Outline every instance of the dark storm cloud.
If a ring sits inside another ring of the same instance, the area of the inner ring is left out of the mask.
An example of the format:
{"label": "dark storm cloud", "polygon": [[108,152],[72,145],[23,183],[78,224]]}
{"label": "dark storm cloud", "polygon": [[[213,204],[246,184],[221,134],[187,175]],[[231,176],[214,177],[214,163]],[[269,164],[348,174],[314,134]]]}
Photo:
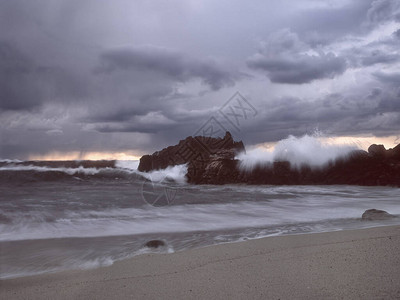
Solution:
{"label": "dark storm cloud", "polygon": [[[98,87],[92,109],[85,115],[80,118],[81,122],[88,124],[88,128],[104,133],[117,132],[129,132],[152,133],[171,130],[177,132],[176,127],[187,127],[184,121],[185,114],[192,114],[185,110],[177,112],[177,105],[183,101],[191,101],[194,95],[182,93],[176,90],[177,85],[199,81],[214,91],[234,85],[236,81],[246,76],[229,67],[224,67],[216,61],[192,57],[182,52],[166,48],[151,46],[139,46],[141,47],[120,48],[102,52],[99,56],[100,62],[94,69],[95,80]],[[192,116],[188,121],[194,123],[196,118]],[[118,98],[117,102],[110,100]],[[101,101],[101,106],[95,105]]]}
{"label": "dark storm cloud", "polygon": [[377,40],[367,43],[351,47],[347,49],[341,51],[341,55],[346,58],[346,59],[350,68],[357,68],[368,67],[376,65],[385,65],[389,67],[396,64],[396,63],[400,62],[400,54],[399,50],[400,45],[400,41],[397,36],[397,30],[391,34],[387,36],[382,36]]}
{"label": "dark storm cloud", "polygon": [[371,66],[377,64],[389,64],[394,63],[400,60],[400,55],[395,55],[382,53],[379,50],[372,52],[371,55],[362,59],[362,64],[365,66]]}
{"label": "dark storm cloud", "polygon": [[400,60],[400,55],[396,54],[390,54],[384,53],[378,50],[376,50],[371,52],[369,56],[363,58],[361,63],[365,66],[369,66],[380,63],[387,64],[395,63],[396,62]]}
{"label": "dark storm cloud", "polygon": [[[356,48],[352,48],[347,51],[342,52],[346,57],[349,65],[356,68],[372,66],[378,64],[389,65],[389,66],[400,61],[400,54],[396,51],[389,50],[391,49],[380,50],[384,45],[380,44],[376,45],[367,45],[362,47]],[[390,46],[397,47],[397,45],[391,45],[389,41],[388,43]]]}
{"label": "dark storm cloud", "polygon": [[172,125],[173,124],[139,124],[128,122],[124,123],[120,122],[118,123],[96,124],[93,129],[101,133],[126,132],[131,133],[129,132],[144,133],[149,133],[153,134],[158,133],[161,131],[173,130],[176,126],[176,124]]}
{"label": "dark storm cloud", "polygon": [[312,134],[317,129],[327,134],[342,135],[357,135],[367,132],[376,136],[393,135],[398,135],[400,126],[400,94],[392,91],[387,91],[377,88],[370,88],[353,95],[347,95],[339,93],[327,95],[326,97],[312,101],[306,99],[293,97],[286,97],[273,100],[261,109],[262,115],[248,130],[252,133],[250,136],[251,141],[257,142],[257,135],[253,136],[253,133],[259,131],[258,134],[263,136],[265,141],[272,142],[286,137],[289,135],[297,135]]}
{"label": "dark storm cloud", "polygon": [[331,52],[325,53],[321,51],[312,54],[304,53],[306,49],[309,50],[308,46],[300,40],[297,34],[287,30],[283,30],[272,35],[268,41],[263,46],[260,53],[254,55],[247,60],[247,64],[250,68],[265,71],[271,82],[277,83],[300,84],[308,83],[315,80],[328,78],[332,78],[343,73],[346,69],[346,62],[344,58],[337,56]]}
{"label": "dark storm cloud", "polygon": [[157,72],[179,81],[184,82],[194,78],[200,78],[204,84],[209,85],[214,91],[226,86],[234,86],[235,80],[240,76],[218,65],[216,61],[210,60],[201,60],[197,58],[188,56],[175,50],[151,46],[144,47],[127,48],[111,50],[101,54],[102,65],[97,70],[101,72],[113,72],[118,70],[150,72]]}
{"label": "dark storm cloud", "polygon": [[293,26],[291,28],[296,30],[301,38],[314,48],[322,45],[329,44],[333,41],[341,38],[345,35],[360,31],[360,24],[365,21],[366,15],[373,1],[371,0],[352,0],[343,5],[336,7],[329,6],[321,8],[311,8],[307,10],[302,10],[297,14],[295,16],[292,21]]}
{"label": "dark storm cloud", "polygon": [[385,84],[392,85],[398,87],[400,87],[400,72],[394,73],[375,72],[373,75],[374,76],[380,81]]}
{"label": "dark storm cloud", "polygon": [[218,90],[225,86],[234,86],[235,80],[240,76],[218,65],[216,61],[208,60],[199,60],[198,58],[190,57],[177,51],[169,49],[149,46],[144,47],[128,48],[111,50],[101,54],[102,65],[97,70],[100,72],[113,72],[119,70],[147,72],[154,72],[163,74],[170,78],[183,82],[196,78],[200,78],[204,84],[209,85],[214,90]]}
{"label": "dark storm cloud", "polygon": [[163,134],[164,138],[179,137],[185,136],[193,133],[215,112],[209,111],[194,115],[190,110],[183,110],[177,111],[173,105],[164,104],[157,101],[158,107],[146,112],[139,113],[137,109],[131,108],[125,112],[119,111],[109,116],[105,115],[91,115],[91,118],[86,120],[86,128],[92,130],[99,132],[108,133],[134,132],[136,133]]}
{"label": "dark storm cloud", "polygon": [[53,66],[49,67],[37,64],[31,59],[9,43],[0,40],[0,109],[5,110],[28,110],[39,106],[48,101],[61,101],[69,99],[74,101],[86,95],[86,87],[76,77],[59,67]]}
{"label": "dark storm cloud", "polygon": [[40,104],[42,95],[40,90],[40,86],[36,79],[34,65],[30,60],[6,42],[0,42],[0,109],[28,109]]}
{"label": "dark storm cloud", "polygon": [[343,73],[346,69],[346,61],[342,58],[336,56],[332,53],[326,53],[328,54],[308,55],[309,54],[283,57],[276,57],[270,58],[260,55],[254,56],[247,61],[249,67],[252,68],[266,71],[270,80],[275,83],[301,84],[308,83],[314,80],[329,78],[332,78]]}
{"label": "dark storm cloud", "polygon": [[398,22],[400,21],[400,2],[397,0],[377,0],[373,1],[367,13],[367,19],[370,25],[375,26],[387,21],[394,20]]}
{"label": "dark storm cloud", "polygon": [[[46,1],[0,0],[0,157],[15,157],[26,158],[29,153],[45,153],[49,151],[122,151],[129,149],[145,152],[152,152],[196,132],[237,90],[246,95],[258,112],[257,116],[241,127],[241,136],[247,144],[278,140],[290,134],[302,135],[317,127],[331,134],[393,134],[398,129],[400,94],[399,57],[400,29],[395,22],[400,22],[399,1],[388,0],[318,1],[311,0],[271,1],[205,1],[200,4],[195,1],[174,0],[173,5],[160,1],[124,1],[60,0]],[[243,75],[250,72],[253,77]]]}
{"label": "dark storm cloud", "polygon": [[[399,33],[395,31],[391,37],[387,37],[365,44],[359,44],[360,38],[374,30],[380,25],[385,24],[396,19],[400,9],[400,1],[376,0],[374,1],[355,1],[343,6],[332,9],[323,8],[311,9],[302,16],[306,21],[299,21],[299,25],[292,29],[285,29],[272,33],[264,40],[258,53],[251,56],[247,59],[247,66],[253,69],[263,71],[272,83],[304,84],[321,79],[332,79],[342,74],[349,68],[369,67],[377,64],[390,65],[400,61],[399,46],[397,41]],[[339,31],[343,40],[343,33],[348,34],[348,46],[353,43],[358,46],[350,48],[343,47],[344,41],[337,41]],[[342,44],[335,52],[331,51],[333,44],[338,42]],[[361,37],[355,38],[358,34]]]}
{"label": "dark storm cloud", "polygon": [[131,112],[130,114],[120,115],[118,120],[115,116],[112,120],[108,119],[102,120],[98,118],[92,121],[92,123],[88,123],[88,127],[95,130],[99,132],[131,132],[150,133],[154,133],[165,130],[170,130],[178,124],[174,121],[166,116],[167,113],[160,111],[152,111],[142,115],[135,113]]}

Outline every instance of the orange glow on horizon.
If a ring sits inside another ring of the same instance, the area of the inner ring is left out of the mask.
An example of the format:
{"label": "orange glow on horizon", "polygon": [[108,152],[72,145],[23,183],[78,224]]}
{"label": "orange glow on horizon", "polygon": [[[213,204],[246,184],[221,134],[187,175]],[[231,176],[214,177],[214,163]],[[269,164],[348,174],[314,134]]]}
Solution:
{"label": "orange glow on horizon", "polygon": [[[349,136],[329,137],[325,137],[317,137],[320,141],[327,144],[338,145],[344,145],[355,146],[361,149],[366,151],[370,145],[375,144],[383,144],[387,150],[400,144],[400,136],[388,136],[384,137],[366,136]],[[278,142],[270,142],[266,143],[256,144],[255,147],[259,147],[266,148],[272,150]]]}
{"label": "orange glow on horizon", "polygon": [[375,144],[380,144],[384,145],[387,150],[396,146],[400,143],[400,136],[395,136],[379,137],[371,136],[369,137],[365,136],[355,137],[343,136],[345,137],[340,137],[328,138],[329,140],[332,139],[334,144],[351,145],[355,145],[359,147],[359,148],[363,150],[367,150],[370,145]]}
{"label": "orange glow on horizon", "polygon": [[[33,154],[28,157],[29,160],[103,160],[139,160],[141,156],[136,153],[131,151],[121,152],[82,152],[78,151],[66,152],[54,151],[44,154]],[[351,145],[363,150],[367,150],[370,145],[375,144],[383,144],[387,150],[394,147],[400,143],[400,136],[374,137],[376,136],[341,136],[339,137],[318,137],[319,140],[326,144],[339,145]],[[269,143],[262,143],[255,145],[250,145],[246,148],[262,147],[271,150],[273,149],[277,142],[271,142]]]}
{"label": "orange glow on horizon", "polygon": [[135,153],[129,151],[125,152],[85,152],[83,153],[79,151],[65,152],[54,151],[44,154],[35,154],[29,155],[28,160],[42,160],[46,161],[67,160],[139,160],[141,156],[139,156]]}

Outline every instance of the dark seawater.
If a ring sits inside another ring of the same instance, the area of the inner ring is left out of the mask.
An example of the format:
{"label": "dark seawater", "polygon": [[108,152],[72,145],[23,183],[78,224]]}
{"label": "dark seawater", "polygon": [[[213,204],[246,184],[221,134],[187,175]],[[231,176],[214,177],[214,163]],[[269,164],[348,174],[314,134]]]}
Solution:
{"label": "dark seawater", "polygon": [[[195,186],[186,184],[184,178],[186,166],[179,166],[146,174],[136,171],[137,162],[121,161],[82,161],[60,162],[19,161],[3,160],[0,164],[0,278],[10,278],[70,269],[83,269],[109,265],[118,260],[149,252],[171,252],[210,245],[278,235],[320,232],[400,224],[400,219],[376,222],[365,222],[360,220],[361,213],[370,208],[382,209],[400,216],[400,189],[387,187],[331,186],[249,186],[243,185],[207,186]],[[142,246],[150,239],[163,239],[168,246],[155,250],[146,249]]]}

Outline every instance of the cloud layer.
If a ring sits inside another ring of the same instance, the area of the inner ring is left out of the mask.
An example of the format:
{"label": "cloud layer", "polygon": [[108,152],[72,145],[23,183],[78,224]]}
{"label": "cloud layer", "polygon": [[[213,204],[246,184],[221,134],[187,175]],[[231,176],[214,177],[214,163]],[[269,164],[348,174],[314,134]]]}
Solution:
{"label": "cloud layer", "polygon": [[320,48],[310,54],[306,53],[312,49],[304,43],[300,41],[298,35],[288,30],[283,30],[273,35],[273,37],[266,42],[261,52],[250,57],[247,61],[247,65],[251,68],[265,71],[271,82],[276,83],[301,84],[308,83],[315,80],[329,78],[331,79],[338,75],[341,75],[346,69],[346,61],[343,57],[339,57],[331,52],[324,53]]}
{"label": "cloud layer", "polygon": [[[154,151],[201,130],[211,120],[223,130],[227,129],[249,144],[280,140],[291,134],[302,135],[317,128],[331,135],[400,135],[400,2],[396,0],[315,1],[309,0],[282,2],[257,0],[250,3],[239,1],[191,1],[175,0],[167,6],[162,0],[149,2],[117,0],[112,3],[88,0],[78,1],[55,0],[50,3],[45,1],[0,0],[0,158],[26,158],[33,154],[42,155],[55,151],[113,152],[135,151],[139,154]],[[232,119],[240,103],[230,99],[238,90],[245,97],[243,104],[253,113]]]}

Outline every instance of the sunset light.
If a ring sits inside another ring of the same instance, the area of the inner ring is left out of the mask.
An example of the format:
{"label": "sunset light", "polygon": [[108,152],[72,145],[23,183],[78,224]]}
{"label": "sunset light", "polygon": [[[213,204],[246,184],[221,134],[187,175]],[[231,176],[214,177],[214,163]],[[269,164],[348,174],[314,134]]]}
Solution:
{"label": "sunset light", "polygon": [[31,160],[56,161],[69,160],[136,160],[140,159],[140,156],[127,152],[112,153],[106,152],[88,152],[84,153],[76,151],[64,153],[60,152],[51,152],[47,154],[41,155],[30,155],[28,159]]}

